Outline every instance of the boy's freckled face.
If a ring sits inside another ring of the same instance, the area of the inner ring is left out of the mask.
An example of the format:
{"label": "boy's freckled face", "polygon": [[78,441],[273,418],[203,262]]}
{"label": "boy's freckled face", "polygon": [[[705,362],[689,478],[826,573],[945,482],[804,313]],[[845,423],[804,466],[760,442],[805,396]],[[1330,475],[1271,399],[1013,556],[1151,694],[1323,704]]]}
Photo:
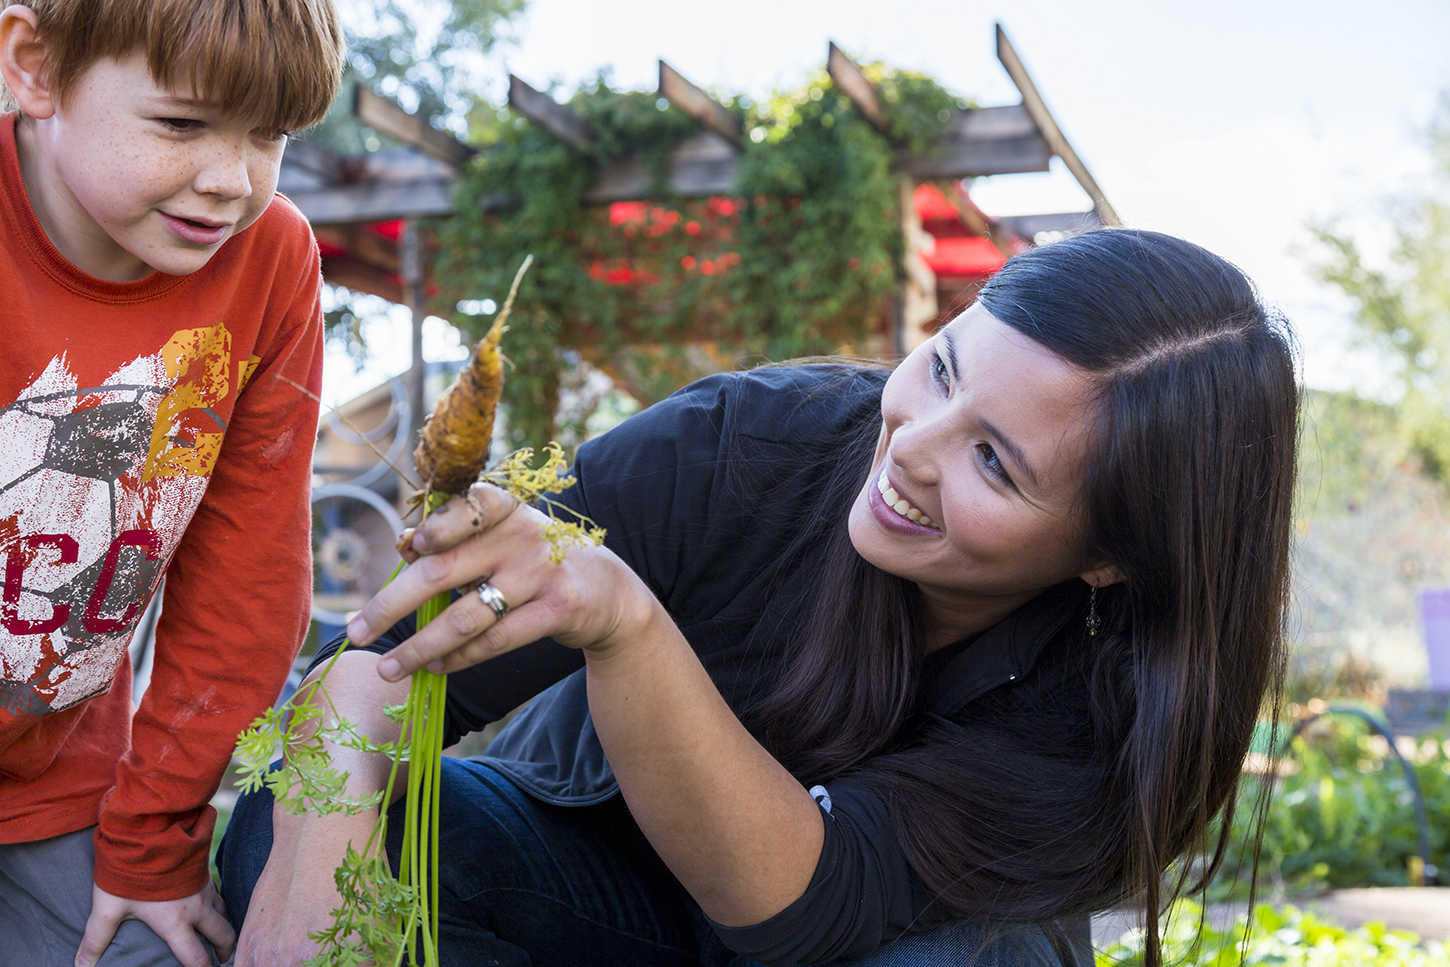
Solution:
{"label": "boy's freckled face", "polygon": [[109,280],[138,279],[155,270],[177,276],[200,270],[227,239],[253,223],[269,205],[274,194],[286,137],[157,85],[139,53],[120,59],[101,59],[91,66],[54,115],[34,122],[35,157],[22,159],[26,186],[40,220],[57,248],[84,271]]}

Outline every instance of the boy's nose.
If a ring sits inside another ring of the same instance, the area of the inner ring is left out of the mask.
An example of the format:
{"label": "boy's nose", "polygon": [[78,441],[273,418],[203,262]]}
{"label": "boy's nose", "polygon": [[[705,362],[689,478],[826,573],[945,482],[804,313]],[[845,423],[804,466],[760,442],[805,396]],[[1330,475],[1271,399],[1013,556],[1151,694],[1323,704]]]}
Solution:
{"label": "boy's nose", "polygon": [[246,148],[241,146],[226,145],[210,153],[197,173],[194,186],[199,193],[218,196],[229,200],[244,198],[251,194],[251,183]]}

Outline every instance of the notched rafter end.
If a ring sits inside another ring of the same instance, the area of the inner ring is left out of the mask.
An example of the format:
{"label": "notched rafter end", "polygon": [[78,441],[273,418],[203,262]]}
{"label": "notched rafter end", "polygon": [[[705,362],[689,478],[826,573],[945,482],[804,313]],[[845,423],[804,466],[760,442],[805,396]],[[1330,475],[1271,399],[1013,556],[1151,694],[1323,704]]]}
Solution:
{"label": "notched rafter end", "polygon": [[740,119],[731,111],[713,99],[704,90],[693,84],[664,61],[659,60],[659,94],[664,97],[674,106],[685,112],[704,128],[724,137],[739,147],[742,143],[743,128]]}

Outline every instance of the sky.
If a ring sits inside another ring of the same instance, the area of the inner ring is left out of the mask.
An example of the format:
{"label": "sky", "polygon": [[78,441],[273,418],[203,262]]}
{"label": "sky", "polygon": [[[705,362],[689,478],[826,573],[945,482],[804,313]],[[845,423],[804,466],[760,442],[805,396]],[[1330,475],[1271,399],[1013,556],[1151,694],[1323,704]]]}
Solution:
{"label": "sky", "polygon": [[[1311,278],[1309,223],[1337,221],[1376,248],[1393,203],[1423,185],[1429,168],[1427,133],[1441,96],[1450,96],[1450,0],[1383,0],[1375,5],[1344,0],[1218,0],[1213,4],[1134,0],[1040,0],[1020,2],[734,0],[728,4],[695,4],[673,0],[532,0],[511,29],[515,39],[496,48],[488,96],[502,101],[509,71],[541,90],[555,83],[564,93],[605,70],[615,88],[655,90],[660,58],[704,88],[759,97],[775,88],[794,88],[824,65],[830,40],[860,63],[874,61],[927,74],[948,90],[984,106],[1018,103],[1017,91],[995,57],[993,25],[1000,21],[1061,128],[1127,226],[1176,234],[1203,245],[1242,267],[1299,328],[1308,385],[1377,394],[1385,377],[1352,346],[1348,302]],[[1084,210],[1091,204],[1060,161],[1051,172],[982,179],[969,186],[973,197],[989,214]],[[429,343],[450,352],[442,330]]]}

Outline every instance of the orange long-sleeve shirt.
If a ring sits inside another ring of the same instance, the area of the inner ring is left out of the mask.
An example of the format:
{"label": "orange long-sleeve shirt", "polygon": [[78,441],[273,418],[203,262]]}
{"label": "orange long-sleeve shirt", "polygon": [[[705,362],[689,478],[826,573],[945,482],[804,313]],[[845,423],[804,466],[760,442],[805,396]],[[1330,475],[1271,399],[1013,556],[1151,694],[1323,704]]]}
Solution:
{"label": "orange long-sleeve shirt", "polygon": [[[0,843],[39,840],[98,823],[95,882],[109,893],[147,901],[192,895],[205,884],[214,813],[209,806],[239,731],[275,700],[306,629],[310,582],[310,464],[317,417],[316,394],[321,376],[320,270],[316,244],[301,214],[280,195],[254,225],[225,243],[202,269],[188,276],[150,275],[133,283],[99,280],[74,267],[51,245],[28,203],[16,157],[13,114],[0,116],[0,575]],[[133,716],[127,645],[163,574],[166,580],[150,686]]]}

